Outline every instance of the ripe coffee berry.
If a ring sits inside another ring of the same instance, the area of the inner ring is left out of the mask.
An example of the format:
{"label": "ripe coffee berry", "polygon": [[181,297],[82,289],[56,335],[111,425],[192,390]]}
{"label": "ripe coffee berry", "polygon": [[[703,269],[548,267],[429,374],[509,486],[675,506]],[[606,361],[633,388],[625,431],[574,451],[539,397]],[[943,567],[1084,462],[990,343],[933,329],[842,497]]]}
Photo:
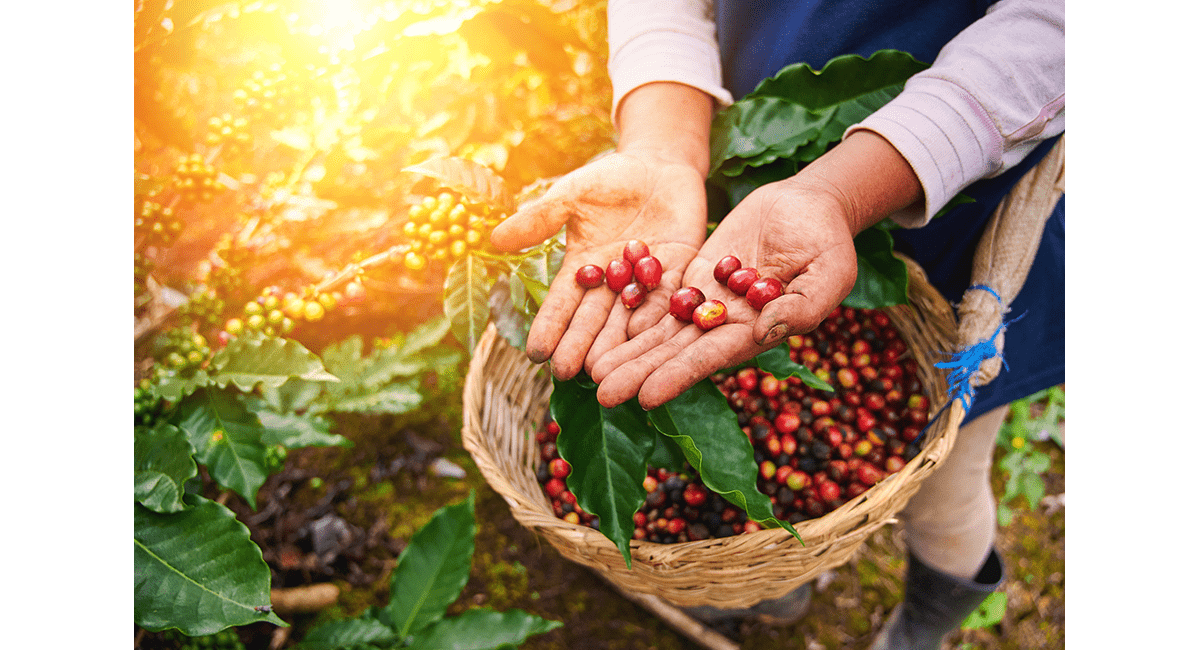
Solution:
{"label": "ripe coffee berry", "polygon": [[633,268],[631,263],[622,258],[612,260],[608,265],[605,276],[608,288],[615,292],[619,292],[633,280]]}
{"label": "ripe coffee berry", "polygon": [[741,268],[730,274],[727,281],[727,285],[729,289],[739,296],[744,296],[750,288],[759,278],[757,270],[753,268]]}
{"label": "ripe coffee berry", "polygon": [[673,317],[686,323],[692,322],[693,318],[693,312],[706,300],[704,295],[697,287],[685,287],[676,291],[671,297],[669,301],[669,311]]}
{"label": "ripe coffee berry", "polygon": [[644,301],[648,293],[646,287],[639,283],[634,282],[625,286],[620,293],[620,297],[623,305],[629,309],[633,309],[641,305]]}
{"label": "ripe coffee berry", "polygon": [[725,323],[727,316],[727,310],[725,305],[721,301],[713,299],[705,301],[694,310],[692,317],[693,323],[702,330],[706,331]]}
{"label": "ripe coffee berry", "polygon": [[650,256],[646,256],[639,259],[635,264],[633,270],[634,276],[639,283],[645,286],[646,289],[651,290],[659,286],[662,274],[662,266],[660,261],[656,257]]}
{"label": "ripe coffee berry", "polygon": [[731,255],[721,258],[714,267],[714,278],[719,282],[723,284],[727,282],[730,275],[735,271],[741,268],[741,261],[736,257]]}
{"label": "ripe coffee berry", "polygon": [[641,259],[649,255],[649,249],[647,244],[639,240],[631,240],[625,244],[623,251],[623,258],[632,265],[637,263]]}
{"label": "ripe coffee berry", "polygon": [[746,298],[749,305],[756,310],[760,310],[769,302],[781,296],[783,292],[783,288],[782,284],[778,279],[772,278],[761,278],[753,283],[746,292]]}
{"label": "ripe coffee berry", "polygon": [[580,267],[576,272],[575,278],[578,285],[586,289],[596,288],[605,283],[605,273],[603,269],[597,265],[590,264]]}

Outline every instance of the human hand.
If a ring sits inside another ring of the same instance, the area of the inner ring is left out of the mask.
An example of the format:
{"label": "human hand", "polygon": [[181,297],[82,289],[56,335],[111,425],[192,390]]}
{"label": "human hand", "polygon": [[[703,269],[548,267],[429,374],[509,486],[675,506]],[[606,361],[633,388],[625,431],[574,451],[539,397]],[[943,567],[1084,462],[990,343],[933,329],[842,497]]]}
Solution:
{"label": "human hand", "polygon": [[[703,173],[663,151],[634,150],[611,154],[564,176],[540,199],[513,214],[494,230],[490,240],[499,250],[514,251],[541,243],[566,225],[566,249],[561,268],[535,318],[527,338],[526,354],[537,363],[551,359],[551,371],[561,379],[573,377],[588,363],[659,320],[667,311],[669,295],[681,285],[683,270],[705,239],[707,209]],[[661,286],[650,292],[642,306],[632,311],[625,308],[605,285],[586,291],[575,282],[575,270],[589,263],[605,268],[610,260],[621,256],[624,245],[634,238],[645,242],[663,265]]]}
{"label": "human hand", "polygon": [[[708,299],[720,299],[729,310],[725,324],[704,332],[669,315],[631,340],[612,349],[594,363],[590,374],[599,384],[597,398],[602,405],[612,407],[636,396],[643,408],[650,409],[669,401],[717,370],[736,365],[780,343],[785,337],[811,330],[853,289],[857,271],[853,221],[837,195],[794,178],[759,187],[727,215],[684,272],[683,286],[697,286]],[[784,294],[757,311],[712,276],[716,262],[728,254],[740,258],[743,267],[755,267],[761,277],[774,277],[785,286]]]}

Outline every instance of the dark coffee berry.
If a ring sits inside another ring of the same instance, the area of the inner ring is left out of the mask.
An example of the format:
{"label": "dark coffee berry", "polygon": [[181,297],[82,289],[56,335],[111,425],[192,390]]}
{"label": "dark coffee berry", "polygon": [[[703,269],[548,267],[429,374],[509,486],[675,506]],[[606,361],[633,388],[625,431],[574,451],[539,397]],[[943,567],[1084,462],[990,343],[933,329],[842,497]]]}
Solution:
{"label": "dark coffee berry", "polygon": [[760,310],[769,302],[781,296],[783,292],[783,288],[782,284],[778,279],[772,278],[761,278],[753,283],[746,292],[746,298],[749,305],[756,310]]}
{"label": "dark coffee berry", "polygon": [[625,244],[623,251],[623,258],[632,265],[650,254],[648,246],[646,243],[639,240],[631,240]]}
{"label": "dark coffee berry", "polygon": [[618,292],[631,282],[633,277],[633,269],[632,264],[624,259],[614,259],[608,264],[605,276],[607,286],[613,291]]}
{"label": "dark coffee berry", "polygon": [[586,289],[589,289],[601,286],[605,281],[605,273],[603,269],[597,265],[590,264],[580,267],[577,271],[575,277],[577,284]]}
{"label": "dark coffee berry", "polygon": [[640,259],[635,263],[633,272],[635,279],[647,289],[651,290],[659,286],[662,274],[662,266],[660,261],[655,257],[651,256],[647,256]]}
{"label": "dark coffee berry", "polygon": [[714,267],[714,278],[720,283],[725,284],[731,274],[741,268],[741,261],[736,257],[731,255],[721,258]]}
{"label": "dark coffee berry", "polygon": [[744,296],[750,288],[759,278],[757,270],[753,268],[742,268],[731,273],[727,281],[727,287],[737,295]]}

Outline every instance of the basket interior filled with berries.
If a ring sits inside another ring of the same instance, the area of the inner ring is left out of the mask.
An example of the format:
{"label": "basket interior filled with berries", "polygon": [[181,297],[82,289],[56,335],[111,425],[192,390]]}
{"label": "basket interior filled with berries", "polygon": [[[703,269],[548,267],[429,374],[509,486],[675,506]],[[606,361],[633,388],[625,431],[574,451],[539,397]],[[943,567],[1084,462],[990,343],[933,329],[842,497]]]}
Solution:
{"label": "basket interior filled with berries", "polygon": [[624,509],[617,525],[589,509],[571,485],[573,468],[566,458],[563,429],[579,422],[572,408],[560,408],[557,418],[551,401],[569,390],[489,327],[475,351],[465,385],[463,442],[491,486],[506,499],[517,521],[541,535],[565,557],[596,570],[623,590],[656,595],[678,606],[742,607],[780,596],[847,560],[873,532],[890,522],[949,451],[964,415],[959,402],[948,403],[946,379],[934,366],[955,343],[954,313],[917,265],[906,258],[909,304],[876,309],[837,308],[811,333],[791,337],[776,350],[789,362],[820,378],[823,389],[777,370],[779,364],[758,364],[716,373],[706,387],[724,403],[748,445],[743,464],[753,463],[750,489],[721,491],[711,469],[697,470],[691,456],[669,462],[656,448],[644,465],[637,503]]}

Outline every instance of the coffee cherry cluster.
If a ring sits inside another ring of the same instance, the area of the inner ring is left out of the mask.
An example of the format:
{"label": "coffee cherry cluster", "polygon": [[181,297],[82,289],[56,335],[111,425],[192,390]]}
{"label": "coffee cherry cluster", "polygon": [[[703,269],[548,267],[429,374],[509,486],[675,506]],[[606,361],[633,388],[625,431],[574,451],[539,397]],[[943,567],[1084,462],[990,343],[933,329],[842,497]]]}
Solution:
{"label": "coffee cherry cluster", "polygon": [[234,100],[238,110],[249,122],[271,126],[277,126],[283,123],[296,112],[303,109],[302,103],[306,97],[302,83],[287,74],[280,64],[272,64],[268,69],[254,71],[233,94]]}
{"label": "coffee cherry cluster", "polygon": [[[916,363],[887,314],[877,310],[857,310],[837,307],[814,332],[789,338],[789,356],[835,386],[833,392],[811,388],[794,378],[779,379],[754,367],[712,376],[752,445],[758,469],[757,488],[771,500],[774,517],[794,524],[825,515],[905,466],[920,450],[918,438],[929,420],[929,400],[918,377]],[[727,536],[761,529],[758,523],[746,519],[745,513],[703,487],[690,467],[680,474],[650,467],[645,484],[648,499],[635,516],[635,539],[666,543]],[[557,425],[549,422],[537,435],[542,460],[537,474],[552,502],[565,491],[565,483],[551,483],[555,475]]]}
{"label": "coffee cherry cluster", "polygon": [[235,156],[245,152],[249,147],[252,141],[252,137],[249,131],[249,121],[243,117],[235,117],[228,113],[218,116],[213,116],[208,121],[208,127],[205,139],[206,144],[212,147],[218,146],[222,147],[223,153]]}
{"label": "coffee cherry cluster", "polygon": [[454,192],[442,191],[436,196],[427,196],[408,210],[408,220],[402,227],[402,232],[410,239],[409,249],[402,258],[404,266],[411,271],[421,271],[432,261],[457,260],[472,250],[482,249],[488,245],[488,236],[491,230],[507,217],[505,213],[484,203],[474,203]]}
{"label": "coffee cherry cluster", "polygon": [[184,319],[198,321],[204,326],[214,326],[220,323],[221,318],[225,310],[225,302],[213,289],[202,287],[189,294],[187,302],[179,308],[179,315]]}
{"label": "coffee cherry cluster", "polygon": [[206,338],[202,335],[186,327],[178,327],[165,330],[156,341],[156,358],[161,360],[162,365],[166,370],[185,375],[189,375],[199,369],[206,367],[212,356],[212,351]]}
{"label": "coffee cherry cluster", "polygon": [[134,389],[134,426],[154,426],[163,415],[165,411],[164,403],[151,391],[152,383],[149,379],[143,379]]}
{"label": "coffee cherry cluster", "polygon": [[641,305],[650,291],[658,287],[661,281],[663,267],[660,260],[651,255],[647,244],[639,240],[629,240],[623,248],[622,257],[611,260],[605,269],[593,264],[586,265],[577,269],[575,278],[577,283],[585,289],[591,289],[606,284],[611,291],[618,292],[623,305],[630,310]]}
{"label": "coffee cherry cluster", "polygon": [[173,209],[154,200],[148,199],[143,201],[140,208],[135,214],[135,239],[142,245],[161,247],[170,247],[177,239],[184,228],[184,221],[175,213]]}
{"label": "coffee cherry cluster", "polygon": [[217,172],[214,166],[205,162],[200,154],[195,153],[181,157],[175,169],[172,181],[175,188],[180,194],[181,200],[187,203],[207,202],[212,200],[214,194],[222,188],[217,179]]}
{"label": "coffee cherry cluster", "polygon": [[[766,304],[782,295],[783,291],[782,283],[774,278],[760,278],[756,268],[742,268],[740,260],[734,256],[727,256],[718,261],[714,268],[714,278],[739,296],[744,296],[750,306],[756,310],[761,310]],[[726,305],[718,299],[707,299],[700,289],[689,286],[677,290],[671,297],[669,303],[669,313],[678,320],[692,323],[705,332],[726,322],[728,311]]]}
{"label": "coffee cherry cluster", "polygon": [[334,309],[338,303],[337,296],[333,293],[319,292],[310,286],[302,295],[291,292],[284,293],[279,287],[272,286],[264,289],[256,299],[248,302],[244,305],[241,317],[234,317],[225,322],[222,339],[223,343],[246,332],[260,332],[268,336],[278,336],[290,334],[299,321],[315,322],[322,319],[328,311]]}

